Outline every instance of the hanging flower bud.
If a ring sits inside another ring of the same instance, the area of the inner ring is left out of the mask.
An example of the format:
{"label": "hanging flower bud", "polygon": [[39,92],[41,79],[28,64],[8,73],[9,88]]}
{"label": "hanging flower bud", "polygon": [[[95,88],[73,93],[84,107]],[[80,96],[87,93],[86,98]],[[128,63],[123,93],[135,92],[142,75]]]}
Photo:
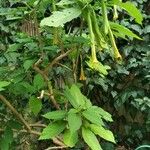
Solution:
{"label": "hanging flower bud", "polygon": [[113,7],[113,20],[114,20],[118,19],[117,6],[115,4]]}
{"label": "hanging flower bud", "polygon": [[83,80],[82,81],[86,80],[85,74],[82,66],[81,69],[80,76],[79,80]]}

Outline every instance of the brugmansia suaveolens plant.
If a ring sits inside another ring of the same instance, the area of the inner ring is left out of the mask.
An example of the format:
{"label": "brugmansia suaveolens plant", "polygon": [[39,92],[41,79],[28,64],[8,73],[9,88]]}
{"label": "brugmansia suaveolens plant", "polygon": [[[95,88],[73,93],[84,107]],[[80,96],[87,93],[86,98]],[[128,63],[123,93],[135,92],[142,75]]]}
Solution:
{"label": "brugmansia suaveolens plant", "polygon": [[83,139],[92,150],[100,150],[102,149],[98,140],[97,137],[98,136],[108,141],[115,143],[115,140],[112,132],[106,128],[105,123],[104,121],[108,121],[112,122],[113,121],[111,115],[107,112],[102,109],[102,108],[95,106],[92,105],[89,99],[88,99],[82,94],[80,90],[76,85],[72,85],[71,88],[66,88],[65,92],[64,90],[64,95],[67,100],[68,100],[72,107],[68,110],[60,110],[49,112],[42,116],[50,120],[50,124],[44,129],[39,139],[42,140],[48,139],[52,139],[59,135],[62,135],[64,144],[69,147],[74,147],[79,140],[79,137],[82,137]]}
{"label": "brugmansia suaveolens plant", "polygon": [[[112,57],[117,61],[121,61],[122,57],[117,47],[115,39],[116,37],[120,37],[126,39],[128,37],[133,38],[142,39],[127,28],[117,23],[118,14],[117,9],[124,9],[129,15],[133,17],[138,24],[142,24],[142,16],[139,10],[130,2],[123,2],[120,0],[103,0],[99,1],[87,0],[61,0],[57,4],[55,0],[55,6],[58,8],[53,11],[52,15],[43,19],[40,24],[42,26],[56,27],[55,28],[64,26],[64,24],[78,17],[85,22],[88,27],[88,36],[90,43],[91,54],[88,58],[87,64],[90,68],[99,72],[101,76],[106,76],[110,67],[101,63],[98,59],[98,51],[109,52]],[[44,117],[51,120],[51,122],[43,131],[40,137],[40,140],[47,139],[52,139],[59,135],[63,135],[63,142],[69,147],[74,147],[81,136],[84,140],[92,150],[98,150],[102,149],[98,141],[97,136],[99,136],[104,139],[111,142],[115,143],[114,136],[110,130],[106,129],[104,121],[112,121],[111,115],[102,109],[96,106],[92,106],[91,102],[82,94],[77,86],[73,85],[70,89],[68,88],[65,90],[64,95],[69,102],[74,107],[66,111],[64,110],[60,110],[48,113],[44,115]],[[108,17],[111,10],[114,14],[111,21]],[[82,36],[82,33],[79,35]]]}
{"label": "brugmansia suaveolens plant", "polygon": [[[103,0],[99,1],[87,0],[61,0],[60,2],[56,3],[56,5],[59,9],[59,11],[54,11],[52,15],[50,17],[44,18],[41,22],[41,26],[59,27],[63,27],[65,23],[70,21],[75,18],[79,17],[87,23],[89,34],[91,49],[91,57],[90,55],[89,60],[87,63],[90,68],[95,70],[99,72],[101,76],[104,76],[108,74],[107,70],[111,67],[103,65],[97,58],[97,51],[100,50],[104,50],[108,49],[115,60],[120,61],[122,60],[122,56],[121,56],[116,44],[115,39],[115,37],[120,37],[126,39],[126,37],[136,38],[141,40],[141,38],[139,37],[127,28],[121,25],[120,25],[116,22],[111,22],[108,18],[108,14],[109,14],[108,10],[113,9],[114,14],[113,19],[114,20],[118,19],[118,15],[117,8],[121,8],[125,10],[129,15],[133,17],[138,24],[142,24],[142,16],[140,12],[132,3],[127,1],[125,3],[120,0]],[[98,12],[100,13],[95,13],[95,10]]]}

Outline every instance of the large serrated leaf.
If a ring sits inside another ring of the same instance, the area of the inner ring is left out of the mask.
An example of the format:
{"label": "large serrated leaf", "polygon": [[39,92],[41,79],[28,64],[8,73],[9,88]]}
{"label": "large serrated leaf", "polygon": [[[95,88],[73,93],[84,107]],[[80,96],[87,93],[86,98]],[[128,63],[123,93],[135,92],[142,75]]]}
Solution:
{"label": "large serrated leaf", "polygon": [[40,24],[41,26],[45,26],[56,27],[62,26],[66,23],[70,21],[75,18],[76,18],[81,14],[81,10],[77,8],[67,8],[61,11],[54,11],[52,15],[49,17],[43,19]]}
{"label": "large serrated leaf", "polygon": [[49,112],[42,116],[48,119],[60,120],[61,119],[65,118],[66,114],[66,111],[62,110],[57,110],[59,111],[55,111]]}
{"label": "large serrated leaf", "polygon": [[58,135],[65,129],[66,125],[63,121],[58,121],[60,122],[55,122],[49,125],[43,130],[39,139],[39,140],[50,139],[51,139]]}
{"label": "large serrated leaf", "polygon": [[112,132],[111,131],[106,129],[101,126],[98,126],[94,124],[91,124],[90,127],[93,132],[101,137],[106,140],[111,142],[116,143]]}
{"label": "large serrated leaf", "polygon": [[71,132],[70,130],[66,130],[63,136],[63,140],[66,145],[70,147],[74,147],[78,140],[78,133],[76,132]]}
{"label": "large serrated leaf", "polygon": [[82,135],[84,140],[92,150],[102,150],[102,149],[96,137],[92,131],[87,128],[84,128],[83,126],[82,131]]}
{"label": "large serrated leaf", "polygon": [[110,25],[114,32],[115,35],[116,31],[118,33],[117,36],[119,36],[123,38],[125,38],[125,36],[132,37],[137,39],[142,40],[141,38],[132,32],[132,31],[125,27],[116,23],[111,22]]}

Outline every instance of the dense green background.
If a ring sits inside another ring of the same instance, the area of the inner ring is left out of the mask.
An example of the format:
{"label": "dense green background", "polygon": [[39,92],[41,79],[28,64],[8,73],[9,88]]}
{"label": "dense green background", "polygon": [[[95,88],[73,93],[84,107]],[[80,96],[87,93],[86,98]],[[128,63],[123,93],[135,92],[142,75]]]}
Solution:
{"label": "dense green background", "polygon": [[[82,62],[87,80],[81,82],[85,86],[82,86],[82,92],[93,101],[92,103],[103,108],[113,115],[114,122],[108,125],[116,137],[117,145],[114,145],[107,142],[101,141],[104,148],[104,150],[112,150],[119,146],[132,149],[143,144],[150,144],[150,50],[150,2],[147,0],[134,0],[133,3],[142,11],[144,20],[142,25],[138,25],[134,22],[133,18],[128,16],[125,11],[119,10],[119,23],[127,27],[142,38],[144,40],[122,39],[117,38],[117,44],[123,57],[123,64],[114,63],[114,62],[108,53],[104,53],[100,52],[99,58],[104,63],[112,67],[106,78],[103,78],[96,73],[89,70],[86,63],[86,56],[89,54],[88,49],[88,39],[80,37],[75,37],[68,33],[78,29],[80,25],[80,20],[76,19],[65,25],[65,32],[68,36],[63,37],[63,43],[65,48],[69,49],[77,44],[81,44],[85,47],[82,52]],[[31,67],[39,58],[42,50],[44,54],[44,63],[41,64],[41,69],[61,51],[61,46],[53,45],[52,40],[52,29],[42,29],[40,37],[29,36],[21,32],[21,26],[24,20],[27,17],[34,0],[28,0],[28,6],[18,0],[1,0],[0,3],[0,32],[1,36],[0,49],[0,81],[12,81],[5,89],[0,91],[10,102],[24,117],[29,122],[47,122],[40,116],[45,112],[56,109],[46,100],[49,98],[45,97],[43,101],[38,103],[36,97],[40,95],[41,90],[46,88],[43,78]],[[15,149],[37,149],[35,143],[37,143],[39,149],[45,149],[49,144],[49,142],[38,142],[36,137],[28,136],[28,134],[17,134],[15,133],[13,138],[12,128],[18,130],[22,128],[20,124],[8,109],[0,102],[0,129],[5,129],[5,131],[0,133],[0,146],[2,150],[6,149],[11,145],[11,150]],[[49,78],[52,83],[55,95],[60,104],[64,105],[64,100],[60,98],[65,85],[71,85],[73,82],[72,65],[77,54],[78,53],[71,53],[68,58],[61,60],[60,64],[54,66],[49,74]],[[51,6],[49,0],[44,0],[36,11],[38,17],[38,21],[51,14]],[[79,82],[80,70],[79,66],[76,71],[77,79]],[[80,58],[78,66],[82,65]],[[36,105],[37,110],[31,107]],[[77,147],[82,147],[82,143]]]}

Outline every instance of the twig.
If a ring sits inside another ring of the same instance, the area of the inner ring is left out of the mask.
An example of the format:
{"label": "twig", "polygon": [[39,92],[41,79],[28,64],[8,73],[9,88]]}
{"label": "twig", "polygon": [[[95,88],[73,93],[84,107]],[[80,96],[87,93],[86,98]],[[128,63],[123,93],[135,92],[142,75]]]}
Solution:
{"label": "twig", "polygon": [[58,138],[60,137],[56,137],[52,139],[54,144],[58,145],[59,146],[67,146]]}
{"label": "twig", "polygon": [[30,127],[38,127],[45,128],[47,126],[44,124],[34,123],[36,124],[30,124]]}
{"label": "twig", "polygon": [[56,150],[60,149],[69,148],[66,146],[60,146],[56,147],[50,147],[44,150]]}
{"label": "twig", "polygon": [[0,117],[1,116],[7,120],[9,120],[5,114],[0,113]]}
{"label": "twig", "polygon": [[55,99],[53,93],[52,87],[51,87],[49,79],[44,71],[40,70],[38,66],[41,62],[41,58],[39,58],[39,60],[33,65],[33,69],[39,73],[40,74],[41,74],[45,81],[47,85],[49,93],[49,96],[52,101],[52,102],[56,109],[60,109],[60,108]]}
{"label": "twig", "polygon": [[52,139],[54,144],[55,144],[62,147],[66,146],[63,142],[58,139],[58,138],[59,137],[55,138]]}
{"label": "twig", "polygon": [[57,64],[71,71],[73,70],[71,69],[67,66],[57,62],[56,64]]}
{"label": "twig", "polygon": [[47,82],[48,90],[50,94],[49,96],[53,103],[55,107],[56,107],[59,111],[60,107],[57,103],[55,99],[54,94],[50,81]]}
{"label": "twig", "polygon": [[42,90],[39,97],[36,98],[40,99],[43,99],[45,91],[43,90]]}
{"label": "twig", "polygon": [[53,61],[48,64],[44,70],[44,73],[46,73],[46,75],[49,69],[50,68],[56,63],[65,57],[68,56],[69,53],[73,51],[72,48],[70,51],[69,49],[66,53],[62,54],[54,59]]}
{"label": "twig", "polygon": [[52,102],[56,109],[60,109],[60,107],[56,101],[54,96],[53,91],[51,84],[47,75],[48,75],[48,72],[49,68],[50,68],[59,61],[65,57],[69,55],[68,54],[72,51],[74,50],[72,49],[70,50],[69,50],[65,53],[60,55],[60,56],[57,57],[45,67],[44,71],[40,69],[39,69],[38,65],[42,62],[42,57],[40,58],[39,59],[33,66],[33,69],[43,76],[44,79],[47,85],[48,89],[50,95],[49,96],[52,101]]}
{"label": "twig", "polygon": [[42,63],[43,57],[43,55],[42,55],[35,64],[35,66],[37,66]]}
{"label": "twig", "polygon": [[29,132],[31,132],[31,129],[27,122],[25,121],[21,114],[18,113],[18,112],[10,103],[4,96],[0,94],[0,100],[9,108],[18,119],[20,119],[20,120],[24,125]]}
{"label": "twig", "polygon": [[[35,135],[40,136],[41,133],[36,131],[31,130],[30,133],[28,130],[22,129],[24,130],[19,130],[19,131],[15,129],[11,129],[15,132],[25,133],[29,133]],[[4,132],[6,130],[4,129],[0,129],[0,132]]]}
{"label": "twig", "polygon": [[45,92],[44,91],[44,95],[49,96],[53,95],[52,94]]}
{"label": "twig", "polygon": [[[28,133],[38,136],[42,135],[40,134],[42,133],[32,130],[29,132],[28,130],[22,129],[24,130],[19,130],[20,133]],[[58,145],[63,148],[67,147],[57,138],[54,138],[52,139],[54,144]],[[1,129],[0,127],[0,132],[4,132],[5,130],[6,129]],[[19,131],[15,129],[11,129],[15,132],[17,132]]]}

